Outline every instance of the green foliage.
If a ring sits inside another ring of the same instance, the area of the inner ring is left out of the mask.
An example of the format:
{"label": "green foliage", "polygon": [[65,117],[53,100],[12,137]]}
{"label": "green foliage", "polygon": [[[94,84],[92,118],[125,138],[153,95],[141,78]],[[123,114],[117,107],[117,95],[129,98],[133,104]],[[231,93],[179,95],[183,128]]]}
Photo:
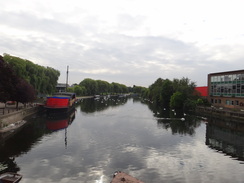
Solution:
{"label": "green foliage", "polygon": [[85,87],[86,89],[86,95],[92,95],[90,96],[95,95],[96,95],[98,91],[98,89],[97,82],[95,80],[88,78],[84,79],[83,81],[81,81],[79,85],[82,87]]}
{"label": "green foliage", "polygon": [[149,96],[150,100],[151,100],[157,103],[157,104],[160,103],[161,95],[162,91],[163,93],[162,88],[163,82],[164,80],[160,78],[158,78],[150,87],[149,85],[149,89],[150,93]]}
{"label": "green foliage", "polygon": [[0,79],[1,77],[0,84],[0,100],[1,102],[5,102],[9,100],[14,101],[20,102],[23,103],[31,102],[35,99],[36,93],[32,85],[31,85],[25,80],[16,75],[14,71],[12,66],[10,64],[3,60],[2,56],[0,56]]}
{"label": "green foliage", "polygon": [[81,96],[86,95],[86,88],[84,86],[80,86],[78,85],[74,87],[74,94],[75,92],[77,96]]}
{"label": "green foliage", "polygon": [[174,91],[173,88],[173,84],[169,79],[165,79],[167,80],[164,80],[162,84],[161,91],[160,102],[164,108],[166,107],[168,108],[170,103],[171,97],[172,96]]}
{"label": "green foliage", "polygon": [[170,107],[173,108],[178,109],[182,109],[183,107],[183,103],[184,105],[185,98],[183,94],[180,92],[178,91],[176,92],[171,96],[170,101]]}
{"label": "green foliage", "polygon": [[145,91],[145,92],[144,96],[148,98],[155,103],[160,106],[166,108],[170,107],[173,108],[179,108],[183,109],[194,108],[195,104],[195,96],[193,95],[194,91],[194,89],[196,86],[194,82],[189,82],[191,81],[187,78],[182,77],[184,78],[180,79],[173,79],[173,81],[172,81],[168,79],[164,79],[158,78],[153,84],[149,86],[149,91]]}
{"label": "green foliage", "polygon": [[59,78],[60,74],[60,72],[50,67],[44,67],[33,63],[33,62],[26,60],[6,54],[5,53],[3,58],[7,63],[11,65],[16,75],[21,78],[25,80],[32,85],[37,92],[42,93],[50,94],[54,92],[55,92],[58,78]]}
{"label": "green foliage", "polygon": [[79,87],[75,86],[74,87],[75,91],[77,95],[86,95],[90,96],[95,95],[101,94],[99,95],[110,93],[118,93],[116,94],[123,93],[128,93],[128,87],[122,84],[117,83],[113,82],[111,84],[106,81],[100,80],[95,80],[88,78],[85,79],[79,83]]}
{"label": "green foliage", "polygon": [[191,99],[187,98],[184,102],[184,109],[190,111],[188,110],[194,111],[197,105],[196,102],[197,104],[196,100]]}

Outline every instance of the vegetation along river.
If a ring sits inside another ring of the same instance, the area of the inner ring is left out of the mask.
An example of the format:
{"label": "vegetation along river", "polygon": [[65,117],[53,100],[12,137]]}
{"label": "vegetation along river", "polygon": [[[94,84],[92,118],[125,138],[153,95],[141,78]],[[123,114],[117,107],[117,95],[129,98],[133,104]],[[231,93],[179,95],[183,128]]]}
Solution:
{"label": "vegetation along river", "polygon": [[234,123],[219,121],[215,119],[207,119],[164,109],[157,110],[152,103],[133,98],[116,98],[84,99],[69,116],[62,116],[50,118],[43,116],[33,116],[19,132],[1,144],[0,149],[0,165],[10,171],[14,170],[23,175],[22,182],[27,183],[39,182],[54,183],[109,183],[114,172],[118,170],[123,171],[147,183],[194,183],[207,182],[220,183],[235,182],[239,183],[244,182],[244,123]]}

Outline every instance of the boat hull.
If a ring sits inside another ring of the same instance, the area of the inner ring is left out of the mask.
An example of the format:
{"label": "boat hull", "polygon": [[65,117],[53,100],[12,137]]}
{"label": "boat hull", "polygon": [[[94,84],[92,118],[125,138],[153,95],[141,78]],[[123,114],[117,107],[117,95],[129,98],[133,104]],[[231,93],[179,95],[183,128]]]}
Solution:
{"label": "boat hull", "polygon": [[115,172],[112,180],[111,183],[143,183],[143,182],[123,172],[117,171],[119,172]]}
{"label": "boat hull", "polygon": [[22,176],[20,174],[9,172],[5,173],[4,173],[0,175],[0,182],[3,183],[18,183],[22,178]]}

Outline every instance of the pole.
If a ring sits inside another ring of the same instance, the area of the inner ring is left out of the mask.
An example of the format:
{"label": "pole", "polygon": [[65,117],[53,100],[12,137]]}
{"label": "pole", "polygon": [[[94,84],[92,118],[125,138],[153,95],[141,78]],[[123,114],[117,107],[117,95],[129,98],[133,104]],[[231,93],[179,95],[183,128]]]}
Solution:
{"label": "pole", "polygon": [[68,74],[69,70],[68,72],[69,66],[67,66],[67,70],[66,81],[66,91],[67,93],[68,81]]}

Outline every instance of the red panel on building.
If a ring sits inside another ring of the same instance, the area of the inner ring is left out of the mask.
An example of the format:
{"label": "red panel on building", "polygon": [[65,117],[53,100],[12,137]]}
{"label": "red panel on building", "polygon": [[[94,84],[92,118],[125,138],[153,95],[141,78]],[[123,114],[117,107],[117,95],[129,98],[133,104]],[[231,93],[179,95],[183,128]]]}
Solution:
{"label": "red panel on building", "polygon": [[208,87],[207,86],[204,86],[200,87],[195,87],[196,94],[197,93],[201,95],[199,96],[207,97],[208,95]]}

